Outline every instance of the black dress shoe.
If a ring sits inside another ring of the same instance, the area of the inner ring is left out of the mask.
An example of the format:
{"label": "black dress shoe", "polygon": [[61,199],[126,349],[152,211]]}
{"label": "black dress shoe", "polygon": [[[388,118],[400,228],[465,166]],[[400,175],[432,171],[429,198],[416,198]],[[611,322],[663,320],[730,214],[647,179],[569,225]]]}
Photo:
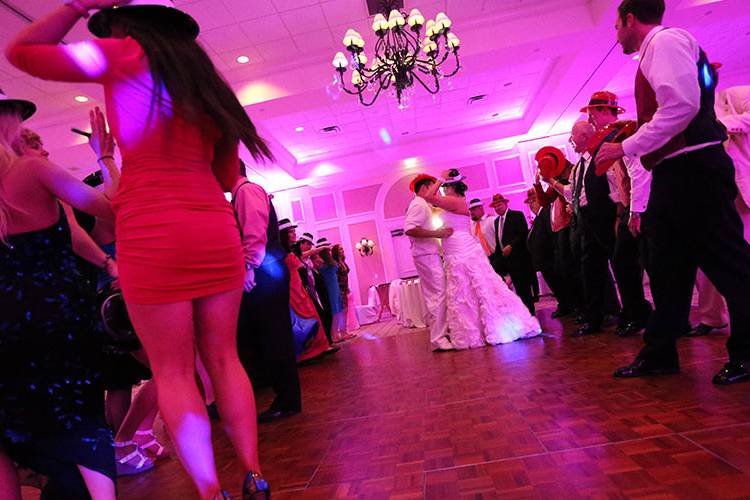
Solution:
{"label": "black dress shoe", "polygon": [[602,327],[589,323],[583,323],[580,327],[571,334],[571,337],[580,337],[592,335],[600,332]]}
{"label": "black dress shoe", "polygon": [[705,336],[709,334],[713,331],[719,329],[724,328],[728,325],[724,325],[715,327],[702,323],[701,322],[698,326],[692,329],[686,333],[686,337],[694,337]]}
{"label": "black dress shoe", "polygon": [[668,365],[657,364],[638,357],[634,362],[629,365],[620,368],[615,371],[613,375],[618,378],[631,378],[645,376],[650,376],[667,375],[679,373],[679,363]]}
{"label": "black dress shoe", "polygon": [[265,411],[258,414],[257,419],[258,423],[266,423],[274,421],[283,418],[295,415],[301,412],[298,410],[279,410],[269,409]]}
{"label": "black dress shoe", "polygon": [[729,385],[743,382],[750,381],[750,362],[742,363],[730,362],[725,364],[724,368],[717,373],[713,378],[712,382],[716,385]]}
{"label": "black dress shoe", "polygon": [[626,325],[622,327],[618,327],[618,328],[615,332],[615,334],[621,337],[626,337],[635,335],[645,328],[644,324],[635,322],[631,322]]}
{"label": "black dress shoe", "polygon": [[573,319],[574,324],[584,324],[586,321],[584,316],[582,315],[578,315]]}

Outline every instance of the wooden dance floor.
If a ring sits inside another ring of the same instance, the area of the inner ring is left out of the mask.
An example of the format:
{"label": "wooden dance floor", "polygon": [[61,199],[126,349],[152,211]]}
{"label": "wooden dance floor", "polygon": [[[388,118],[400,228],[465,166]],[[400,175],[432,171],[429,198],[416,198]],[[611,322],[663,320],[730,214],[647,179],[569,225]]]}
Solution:
{"label": "wooden dance floor", "polygon": [[[552,305],[545,302],[540,313],[546,333],[542,338],[463,352],[430,353],[426,330],[406,330],[391,322],[361,329],[359,338],[349,343],[335,356],[301,368],[304,414],[260,428],[261,458],[277,499],[394,498],[402,499],[577,498],[750,498],[750,384],[716,389],[709,380],[724,362],[726,334],[679,341],[683,374],[671,377],[616,380],[610,375],[615,367],[630,361],[641,345],[641,337],[619,339],[610,331],[591,338],[573,339],[564,334],[574,327],[548,318]],[[121,499],[188,499],[195,495],[176,459],[170,459],[151,472],[119,481]],[[242,472],[232,462],[229,444],[217,428],[215,439],[221,476],[236,499]],[[266,407],[270,395],[262,391],[258,405]]]}

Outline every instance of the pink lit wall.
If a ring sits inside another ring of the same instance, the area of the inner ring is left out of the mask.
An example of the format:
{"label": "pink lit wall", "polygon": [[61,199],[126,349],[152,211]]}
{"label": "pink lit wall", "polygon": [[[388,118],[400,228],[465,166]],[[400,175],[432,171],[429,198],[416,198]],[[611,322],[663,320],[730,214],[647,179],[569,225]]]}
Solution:
{"label": "pink lit wall", "polygon": [[370,212],[374,211],[377,196],[382,184],[377,184],[358,188],[346,190],[342,192],[345,211],[347,215],[353,215]]}
{"label": "pink lit wall", "polygon": [[366,303],[367,299],[368,290],[370,286],[375,285],[389,281],[386,276],[383,260],[383,246],[377,235],[378,234],[376,222],[373,220],[348,225],[348,231],[350,235],[350,244],[352,249],[362,238],[372,239],[376,244],[375,251],[372,255],[366,256],[362,256],[356,253],[353,260],[359,283],[359,293],[362,303]]}

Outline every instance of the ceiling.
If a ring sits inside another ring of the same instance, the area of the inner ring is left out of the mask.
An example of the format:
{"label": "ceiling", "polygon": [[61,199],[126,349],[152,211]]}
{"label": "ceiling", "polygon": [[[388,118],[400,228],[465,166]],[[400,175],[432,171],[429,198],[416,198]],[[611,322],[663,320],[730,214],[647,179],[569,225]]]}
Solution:
{"label": "ceiling", "polygon": [[[564,132],[579,115],[578,110],[593,91],[607,88],[619,94],[626,108],[632,109],[632,82],[637,63],[614,46],[614,19],[618,0],[405,0],[405,10],[419,8],[427,19],[444,10],[454,22],[453,30],[461,39],[461,70],[454,78],[441,80],[442,91],[434,97],[419,88],[408,110],[399,110],[393,99],[381,96],[373,107],[363,108],[354,97],[337,93],[331,82],[334,72],[330,62],[348,28],[353,27],[365,35],[365,53],[370,55],[374,41],[365,0],[177,0],[177,5],[195,17],[203,29],[199,39],[274,149],[278,160],[273,165],[256,165],[256,172],[269,189],[303,183],[319,184],[375,174],[397,166],[406,158],[420,157],[422,164],[447,155],[457,158],[491,153],[501,138],[509,148],[517,141]],[[35,100],[40,110],[28,124],[42,134],[55,160],[83,174],[93,168],[90,155],[79,138],[69,132],[70,127],[86,128],[87,109],[102,102],[102,93],[96,86],[41,81],[20,73],[0,57],[0,86],[8,95]],[[750,83],[750,10],[746,0],[668,0],[665,24],[684,27],[695,34],[712,60],[722,62],[721,84]],[[0,0],[0,44],[5,45],[10,37],[27,23],[8,6],[34,19],[59,4],[59,0]],[[90,37],[82,22],[65,39],[72,42]],[[469,96],[486,95],[485,99],[468,105]],[[336,125],[341,132],[324,133],[321,128]],[[74,96],[89,96],[89,103],[76,103]],[[235,61],[240,54],[250,58],[246,65]]]}

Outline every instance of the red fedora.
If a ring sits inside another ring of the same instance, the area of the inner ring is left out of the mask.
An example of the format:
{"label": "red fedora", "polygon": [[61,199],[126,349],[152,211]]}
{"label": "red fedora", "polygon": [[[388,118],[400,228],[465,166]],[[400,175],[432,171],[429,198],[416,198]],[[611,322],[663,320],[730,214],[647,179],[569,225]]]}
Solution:
{"label": "red fedora", "polygon": [[618,98],[614,93],[607,91],[599,91],[593,93],[587,106],[585,106],[579,111],[582,113],[587,113],[590,108],[603,107],[617,110],[617,114],[621,114],[626,111],[618,105]]}
{"label": "red fedora", "polygon": [[409,185],[410,191],[416,193],[415,189],[417,183],[423,180],[429,180],[435,182],[438,180],[435,177],[428,174],[418,174],[417,176],[413,178]]}
{"label": "red fedora", "polygon": [[497,193],[499,194],[494,194],[490,203],[490,208],[494,208],[498,205],[503,202],[509,202],[510,200],[506,198],[501,194]]}
{"label": "red fedora", "polygon": [[558,148],[551,146],[544,146],[535,154],[535,159],[538,165],[539,170],[543,178],[550,179],[559,176],[563,171],[567,163],[567,160],[563,152]]}

